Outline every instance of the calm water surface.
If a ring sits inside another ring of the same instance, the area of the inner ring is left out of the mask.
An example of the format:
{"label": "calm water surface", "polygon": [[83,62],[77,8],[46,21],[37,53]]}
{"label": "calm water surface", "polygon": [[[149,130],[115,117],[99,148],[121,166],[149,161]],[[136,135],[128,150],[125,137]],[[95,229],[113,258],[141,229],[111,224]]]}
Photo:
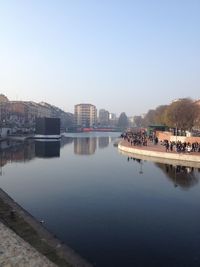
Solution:
{"label": "calm water surface", "polygon": [[66,137],[59,143],[53,142],[45,143],[37,141],[11,148],[6,148],[6,143],[1,154],[1,166],[0,187],[39,220],[43,219],[47,228],[81,255],[96,266],[135,266],[168,266],[200,266],[200,170],[189,167],[183,167],[143,161],[120,154],[117,148],[112,145],[120,133],[79,134]]}

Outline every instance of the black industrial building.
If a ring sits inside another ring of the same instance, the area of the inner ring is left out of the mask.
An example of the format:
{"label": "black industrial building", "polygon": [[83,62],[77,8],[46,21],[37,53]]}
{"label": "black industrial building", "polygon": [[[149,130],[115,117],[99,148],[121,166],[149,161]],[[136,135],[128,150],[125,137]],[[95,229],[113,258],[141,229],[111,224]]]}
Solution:
{"label": "black industrial building", "polygon": [[38,138],[59,138],[60,136],[60,118],[37,118],[36,121],[36,128],[35,137]]}

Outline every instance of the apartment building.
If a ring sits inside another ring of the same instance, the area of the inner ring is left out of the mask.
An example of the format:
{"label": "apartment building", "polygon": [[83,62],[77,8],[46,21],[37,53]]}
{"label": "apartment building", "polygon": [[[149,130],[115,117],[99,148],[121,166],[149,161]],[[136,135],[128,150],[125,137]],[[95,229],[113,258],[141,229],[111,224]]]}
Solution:
{"label": "apartment building", "polygon": [[1,94],[0,95],[0,123],[2,123],[6,121],[7,121],[7,119],[9,115],[10,110],[9,107],[9,101],[7,97],[5,95]]}
{"label": "apartment building", "polygon": [[108,111],[104,109],[100,109],[99,112],[99,123],[101,126],[105,126],[109,125],[109,111]]}
{"label": "apartment building", "polygon": [[75,124],[78,126],[86,127],[90,127],[94,126],[97,122],[97,110],[95,106],[91,104],[76,104],[74,110],[75,120]]}
{"label": "apartment building", "polygon": [[73,114],[64,111],[57,107],[50,104],[44,102],[38,103],[31,101],[10,101],[7,97],[0,93],[0,126],[4,125],[14,127],[34,127],[36,118],[61,118],[61,128],[64,129],[73,125]]}

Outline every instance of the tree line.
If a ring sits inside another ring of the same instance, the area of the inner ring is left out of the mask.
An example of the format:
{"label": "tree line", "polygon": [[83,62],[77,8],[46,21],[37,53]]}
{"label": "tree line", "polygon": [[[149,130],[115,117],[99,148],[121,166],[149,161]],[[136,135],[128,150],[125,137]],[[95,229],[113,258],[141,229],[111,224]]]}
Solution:
{"label": "tree line", "polygon": [[[175,101],[168,105],[161,105],[154,109],[149,110],[144,117],[140,116],[135,116],[135,123],[137,127],[146,127],[149,125],[164,125],[169,127],[178,129],[183,130],[190,130],[194,128],[200,129],[200,103],[196,102],[189,98],[182,98],[184,99],[179,99]],[[127,126],[127,119],[125,113],[120,115],[118,123],[119,126]]]}

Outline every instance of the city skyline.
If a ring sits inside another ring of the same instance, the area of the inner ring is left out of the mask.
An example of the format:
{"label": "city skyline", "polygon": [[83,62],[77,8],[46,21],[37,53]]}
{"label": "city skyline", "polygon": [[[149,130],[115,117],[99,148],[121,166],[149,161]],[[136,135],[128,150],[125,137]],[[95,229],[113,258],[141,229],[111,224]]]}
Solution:
{"label": "city skyline", "polygon": [[170,1],[166,3],[158,1],[127,1],[123,2],[117,1],[102,2],[84,1],[69,2],[61,1],[57,2],[49,1],[31,1],[27,2],[9,1],[0,3],[0,23],[1,27],[0,46],[0,93],[5,94],[10,100],[18,100],[39,102],[44,101],[73,113],[74,105],[81,103],[90,103],[96,106],[98,110],[104,108],[118,115],[124,111],[128,116],[139,115],[162,104],[168,104],[173,100],[178,98],[189,97],[193,99],[199,99],[199,91],[200,79],[198,71],[200,66],[200,21],[199,14],[200,1]]}

